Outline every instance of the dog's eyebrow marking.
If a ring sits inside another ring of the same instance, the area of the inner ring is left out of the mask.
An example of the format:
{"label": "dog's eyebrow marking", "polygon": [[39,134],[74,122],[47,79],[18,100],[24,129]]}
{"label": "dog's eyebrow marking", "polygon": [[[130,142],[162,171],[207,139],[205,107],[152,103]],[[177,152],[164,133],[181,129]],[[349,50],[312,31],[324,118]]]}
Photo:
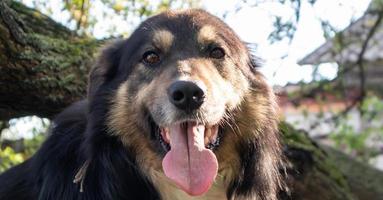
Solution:
{"label": "dog's eyebrow marking", "polygon": [[215,40],[217,36],[216,31],[214,27],[210,25],[204,25],[199,31],[197,37],[197,39],[199,43],[203,43],[210,42]]}
{"label": "dog's eyebrow marking", "polygon": [[174,34],[169,31],[165,29],[157,29],[159,30],[155,30],[153,36],[153,42],[156,47],[161,49],[165,51],[168,51],[172,45],[174,40]]}

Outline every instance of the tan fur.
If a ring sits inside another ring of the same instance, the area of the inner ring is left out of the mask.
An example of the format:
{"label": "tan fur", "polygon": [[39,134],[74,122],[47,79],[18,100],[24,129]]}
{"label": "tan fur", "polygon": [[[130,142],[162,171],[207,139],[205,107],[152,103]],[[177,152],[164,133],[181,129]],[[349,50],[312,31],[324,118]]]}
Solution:
{"label": "tan fur", "polygon": [[197,35],[197,41],[201,44],[202,44],[214,41],[217,38],[215,28],[213,26],[209,25],[204,25],[199,31]]}
{"label": "tan fur", "polygon": [[137,154],[137,161],[144,171],[148,170],[152,168],[157,169],[155,170],[161,169],[161,162],[160,158],[156,155],[154,150],[148,139],[142,136],[143,130],[138,127],[134,118],[138,117],[139,112],[135,112],[131,109],[135,107],[130,105],[129,104],[128,97],[128,93],[127,86],[128,82],[126,82],[120,86],[113,101],[113,105],[110,111],[108,121],[108,126],[111,130],[110,131],[121,138],[121,140],[126,147],[130,149]]}
{"label": "tan fur", "polygon": [[171,47],[173,43],[174,37],[174,36],[170,31],[163,29],[158,29],[160,30],[155,30],[153,36],[153,44],[158,48],[163,50],[167,52]]}
{"label": "tan fur", "polygon": [[162,172],[152,171],[150,176],[152,181],[157,187],[160,193],[163,200],[226,200],[226,190],[227,186],[224,181],[222,177],[217,177],[215,182],[212,186],[208,192],[201,196],[193,197],[190,196],[175,186]]}

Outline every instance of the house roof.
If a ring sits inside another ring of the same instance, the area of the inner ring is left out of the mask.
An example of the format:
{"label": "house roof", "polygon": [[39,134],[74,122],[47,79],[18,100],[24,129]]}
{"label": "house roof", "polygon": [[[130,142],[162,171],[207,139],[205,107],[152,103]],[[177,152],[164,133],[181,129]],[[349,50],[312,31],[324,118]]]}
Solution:
{"label": "house roof", "polygon": [[[322,45],[299,61],[298,64],[303,65],[310,64],[314,65],[318,64],[331,62],[346,63],[351,63],[357,61],[363,45],[363,41],[366,39],[369,32],[374,25],[378,17],[377,14],[373,14],[373,12],[365,12],[367,13],[351,24],[345,29],[332,38],[327,41]],[[381,24],[376,31],[373,37],[370,39],[368,47],[364,55],[364,59],[371,62],[383,59],[383,27]]]}

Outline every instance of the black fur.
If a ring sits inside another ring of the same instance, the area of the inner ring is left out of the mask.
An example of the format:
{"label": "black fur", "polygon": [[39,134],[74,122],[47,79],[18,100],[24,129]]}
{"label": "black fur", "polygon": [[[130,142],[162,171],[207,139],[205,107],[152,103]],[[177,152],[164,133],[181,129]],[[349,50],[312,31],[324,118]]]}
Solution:
{"label": "black fur", "polygon": [[130,154],[115,137],[100,134],[104,136],[95,141],[99,146],[93,156],[87,169],[84,181],[84,191],[80,193],[80,185],[73,183],[74,176],[80,168],[86,161],[85,155],[81,151],[80,147],[85,141],[84,133],[86,132],[87,119],[86,115],[87,101],[82,101],[69,108],[61,114],[55,119],[50,136],[37,153],[28,161],[7,171],[0,176],[0,200],[39,199],[43,200],[62,199],[152,199],[160,199],[154,187],[139,173]]}

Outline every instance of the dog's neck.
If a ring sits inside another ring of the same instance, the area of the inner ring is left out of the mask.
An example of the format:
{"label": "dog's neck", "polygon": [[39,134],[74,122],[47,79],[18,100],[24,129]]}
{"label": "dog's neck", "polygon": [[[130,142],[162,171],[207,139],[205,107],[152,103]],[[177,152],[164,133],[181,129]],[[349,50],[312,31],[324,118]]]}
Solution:
{"label": "dog's neck", "polygon": [[154,185],[160,194],[161,198],[164,200],[225,200],[227,199],[226,194],[226,188],[225,184],[222,178],[218,177],[217,177],[215,182],[208,191],[204,195],[198,196],[191,196],[186,193],[180,189],[173,183],[161,172],[156,171],[152,171],[152,173],[151,178]]}

